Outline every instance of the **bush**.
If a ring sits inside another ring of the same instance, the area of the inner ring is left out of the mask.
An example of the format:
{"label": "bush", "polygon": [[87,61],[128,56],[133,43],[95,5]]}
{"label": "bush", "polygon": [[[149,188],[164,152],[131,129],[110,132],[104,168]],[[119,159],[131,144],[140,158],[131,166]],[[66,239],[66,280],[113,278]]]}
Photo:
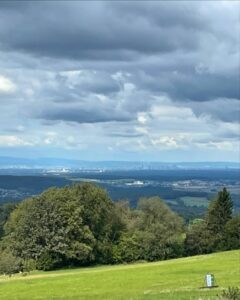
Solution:
{"label": "bush", "polygon": [[219,298],[221,300],[240,300],[240,289],[237,287],[228,287],[228,289],[223,291]]}
{"label": "bush", "polygon": [[35,270],[36,270],[36,261],[32,259],[28,259],[30,260],[25,260],[23,263],[23,272],[29,272]]}
{"label": "bush", "polygon": [[113,250],[113,259],[114,263],[129,263],[134,261],[138,261],[140,257],[140,246],[138,242],[136,241],[136,237],[125,234],[123,234],[118,245],[114,245]]}
{"label": "bush", "polygon": [[2,251],[0,254],[0,274],[5,274],[10,276],[15,273],[22,271],[22,261],[21,259],[14,256],[11,252],[7,251]]}
{"label": "bush", "polygon": [[63,264],[63,257],[60,256],[59,253],[55,253],[50,251],[46,251],[41,254],[36,263],[36,268],[39,270],[48,271],[56,269],[62,266]]}

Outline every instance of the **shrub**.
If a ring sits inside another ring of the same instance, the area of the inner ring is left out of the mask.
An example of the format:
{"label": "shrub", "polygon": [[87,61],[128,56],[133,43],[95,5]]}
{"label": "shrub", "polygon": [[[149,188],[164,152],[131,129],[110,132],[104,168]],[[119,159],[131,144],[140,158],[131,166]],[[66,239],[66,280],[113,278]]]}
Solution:
{"label": "shrub", "polygon": [[36,263],[36,268],[39,270],[48,271],[56,269],[62,266],[63,262],[63,258],[57,253],[55,253],[50,251],[46,251],[41,254]]}
{"label": "shrub", "polygon": [[36,270],[36,261],[32,259],[28,259],[30,260],[25,260],[23,263],[23,271],[25,272],[29,272],[35,270]]}
{"label": "shrub", "polygon": [[11,252],[7,251],[2,251],[0,254],[0,274],[5,274],[10,276],[15,273],[22,271],[22,261],[21,259],[14,256]]}
{"label": "shrub", "polygon": [[237,287],[228,287],[228,289],[223,291],[219,298],[221,300],[240,300],[240,289]]}
{"label": "shrub", "polygon": [[113,250],[113,261],[116,263],[127,263],[139,260],[140,256],[140,246],[138,242],[137,243],[135,235],[131,236],[126,234],[123,234],[118,245],[114,245]]}

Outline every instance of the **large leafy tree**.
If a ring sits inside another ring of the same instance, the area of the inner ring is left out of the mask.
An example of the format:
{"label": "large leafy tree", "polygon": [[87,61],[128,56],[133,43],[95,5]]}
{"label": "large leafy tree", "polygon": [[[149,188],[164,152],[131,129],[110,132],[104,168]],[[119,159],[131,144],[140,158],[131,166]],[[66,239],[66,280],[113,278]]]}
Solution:
{"label": "large leafy tree", "polygon": [[38,259],[43,255],[57,253],[61,258],[77,260],[81,262],[90,261],[92,259],[92,251],[95,241],[94,237],[88,226],[83,223],[82,212],[82,208],[73,192],[69,187],[62,189],[51,189],[36,198],[26,200],[21,203],[16,210],[12,213],[10,218],[5,227],[7,244],[12,250],[14,254],[25,259]]}
{"label": "large leafy tree", "polygon": [[82,184],[71,187],[67,187],[60,189],[53,188],[34,198],[23,201],[11,215],[9,220],[5,226],[5,231],[6,235],[4,244],[11,249],[15,255],[24,259],[34,259],[40,261],[41,265],[53,263],[53,267],[66,263],[81,264],[88,264],[95,261],[99,261],[99,257],[103,257],[103,253],[111,250],[111,239],[113,235],[113,224],[114,216],[113,204],[105,191],[91,184]]}
{"label": "large leafy tree", "polygon": [[186,236],[184,244],[185,246],[185,253],[186,255],[190,255],[203,254],[211,252],[212,250],[213,245],[212,244],[211,233],[208,229],[205,220],[198,219],[197,221],[189,225],[186,231]]}
{"label": "large leafy tree", "polygon": [[183,220],[178,216],[158,197],[152,197],[150,198],[144,198],[140,199],[136,210],[129,210],[127,206],[121,206],[121,212],[123,216],[125,227],[119,240],[118,244],[114,246],[113,257],[113,262],[129,262],[138,260],[142,260],[154,261],[178,256],[182,254],[183,236]]}
{"label": "large leafy tree", "polygon": [[226,250],[235,249],[240,249],[240,214],[238,214],[226,223],[224,235],[225,236],[224,240],[225,244],[225,248]]}
{"label": "large leafy tree", "polygon": [[15,209],[16,205],[15,203],[7,203],[0,206],[0,239],[3,236],[4,232],[4,225],[7,221],[12,211]]}
{"label": "large leafy tree", "polygon": [[141,199],[138,204],[138,209],[141,213],[138,221],[136,227],[135,235],[141,249],[141,258],[152,261],[155,260],[164,259],[176,256],[180,254],[182,248],[183,236],[183,222],[181,218],[176,214],[158,197],[147,198]]}
{"label": "large leafy tree", "polygon": [[94,260],[100,263],[104,263],[111,262],[112,245],[116,240],[119,236],[118,231],[122,230],[121,229],[121,220],[118,216],[113,203],[105,190],[89,183],[86,183],[81,185],[77,185],[72,188],[73,193],[77,198],[79,203],[82,207],[82,212],[81,216],[84,224],[88,226],[94,238],[95,242],[93,249]]}

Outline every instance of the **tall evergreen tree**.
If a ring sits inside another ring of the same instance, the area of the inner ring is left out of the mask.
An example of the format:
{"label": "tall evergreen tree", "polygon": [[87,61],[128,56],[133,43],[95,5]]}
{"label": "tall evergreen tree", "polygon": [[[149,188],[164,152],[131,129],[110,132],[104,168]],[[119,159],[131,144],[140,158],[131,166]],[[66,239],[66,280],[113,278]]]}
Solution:
{"label": "tall evergreen tree", "polygon": [[217,198],[213,200],[209,207],[205,218],[206,224],[206,228],[209,234],[208,245],[208,251],[211,252],[225,249],[224,248],[225,242],[225,228],[228,221],[232,219],[232,215],[233,203],[230,194],[225,187],[223,190],[219,192]]}
{"label": "tall evergreen tree", "polygon": [[217,198],[210,204],[206,217],[207,226],[210,231],[215,234],[222,234],[225,226],[226,224],[232,217],[233,202],[232,202],[230,194],[225,187],[224,187],[222,191],[219,192]]}
{"label": "tall evergreen tree", "polygon": [[[225,187],[223,190],[219,192],[217,196],[210,204],[204,220],[199,223],[194,224],[190,226],[187,231],[185,242],[185,253],[188,255],[208,253],[221,250],[228,249],[232,247],[237,247],[236,238],[238,236],[237,231],[238,226],[236,221],[232,224],[232,215],[233,203],[230,194]],[[228,237],[231,231],[231,241],[232,245],[227,245],[230,243]]]}

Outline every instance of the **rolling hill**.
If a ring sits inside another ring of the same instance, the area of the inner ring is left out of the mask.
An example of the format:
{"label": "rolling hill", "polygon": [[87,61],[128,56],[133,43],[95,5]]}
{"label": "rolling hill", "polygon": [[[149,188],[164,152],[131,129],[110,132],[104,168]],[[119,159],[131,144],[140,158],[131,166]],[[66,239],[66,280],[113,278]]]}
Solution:
{"label": "rolling hill", "polygon": [[[26,276],[16,275],[11,278],[0,276],[0,300],[54,300],[101,299],[127,299],[131,300],[142,299],[161,299],[172,300],[195,299],[217,299],[216,296],[229,286],[240,286],[240,250],[231,251],[199,256],[183,258],[151,263],[140,263],[128,265],[106,266],[63,270],[48,272],[33,272]],[[211,289],[204,289],[204,278],[207,273],[214,273],[216,280],[216,284],[220,287]]]}

